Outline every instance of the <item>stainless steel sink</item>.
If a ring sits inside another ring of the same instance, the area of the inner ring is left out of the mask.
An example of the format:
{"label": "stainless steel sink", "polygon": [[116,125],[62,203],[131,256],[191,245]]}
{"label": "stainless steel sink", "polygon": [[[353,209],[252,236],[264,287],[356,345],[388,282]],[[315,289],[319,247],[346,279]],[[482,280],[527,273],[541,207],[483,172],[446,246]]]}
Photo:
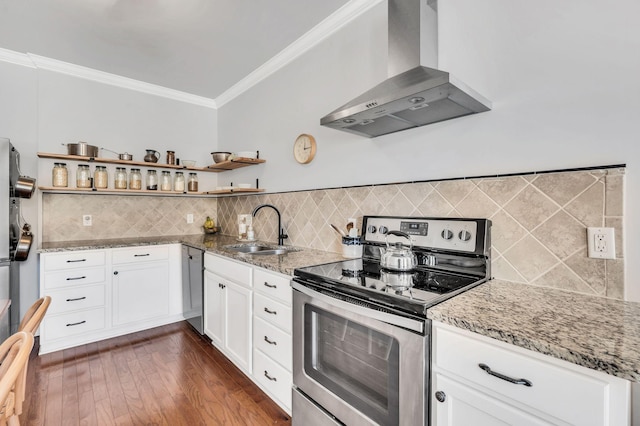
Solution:
{"label": "stainless steel sink", "polygon": [[259,255],[276,255],[285,254],[291,252],[297,251],[299,250],[292,247],[278,246],[273,246],[258,244],[238,244],[236,245],[230,245],[222,247],[228,250],[246,254]]}

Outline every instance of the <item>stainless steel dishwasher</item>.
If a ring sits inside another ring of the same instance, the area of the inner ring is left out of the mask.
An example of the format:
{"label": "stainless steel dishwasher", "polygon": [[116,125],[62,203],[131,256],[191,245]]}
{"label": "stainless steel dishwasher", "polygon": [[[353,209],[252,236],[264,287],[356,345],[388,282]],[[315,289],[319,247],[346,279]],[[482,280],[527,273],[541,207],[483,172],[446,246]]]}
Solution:
{"label": "stainless steel dishwasher", "polygon": [[183,245],[182,248],[182,254],[183,314],[185,318],[193,327],[197,331],[201,334],[204,334],[203,299],[203,258],[204,254],[203,250]]}

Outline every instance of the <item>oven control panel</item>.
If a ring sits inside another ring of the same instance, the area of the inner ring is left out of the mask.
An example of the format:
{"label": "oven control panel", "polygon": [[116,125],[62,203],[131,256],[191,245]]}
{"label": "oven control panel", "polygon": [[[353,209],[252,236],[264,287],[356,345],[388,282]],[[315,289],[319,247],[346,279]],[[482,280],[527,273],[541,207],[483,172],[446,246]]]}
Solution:
{"label": "oven control panel", "polygon": [[[374,243],[385,243],[388,232],[394,230],[403,232],[409,235],[414,247],[458,251],[471,253],[475,252],[485,241],[478,241],[478,238],[484,239],[485,235],[486,220],[482,219],[427,218],[410,218],[375,216],[365,216],[366,224],[365,228],[364,241]],[[409,243],[405,237],[390,235],[388,238],[390,245],[396,242]]]}

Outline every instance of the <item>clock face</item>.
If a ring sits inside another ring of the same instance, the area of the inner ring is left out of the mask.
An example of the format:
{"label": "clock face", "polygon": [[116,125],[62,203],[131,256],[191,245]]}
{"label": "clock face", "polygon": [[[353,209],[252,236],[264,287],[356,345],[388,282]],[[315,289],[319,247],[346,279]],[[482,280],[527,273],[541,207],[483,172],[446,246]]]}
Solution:
{"label": "clock face", "polygon": [[297,161],[302,164],[306,164],[311,162],[315,156],[316,150],[316,142],[313,136],[306,134],[301,134],[296,140],[294,144],[294,156]]}

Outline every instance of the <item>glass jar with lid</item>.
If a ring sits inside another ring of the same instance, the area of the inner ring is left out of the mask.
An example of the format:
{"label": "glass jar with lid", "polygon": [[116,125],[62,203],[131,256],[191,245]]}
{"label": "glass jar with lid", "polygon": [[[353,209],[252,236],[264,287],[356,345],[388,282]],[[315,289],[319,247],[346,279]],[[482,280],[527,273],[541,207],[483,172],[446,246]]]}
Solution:
{"label": "glass jar with lid", "polygon": [[187,183],[188,191],[191,192],[197,192],[198,190],[198,182],[197,173],[189,173],[188,184]]}
{"label": "glass jar with lid", "polygon": [[160,180],[160,190],[165,191],[171,191],[172,189],[172,180],[171,175],[169,171],[162,171],[161,177]]}
{"label": "glass jar with lid", "polygon": [[83,164],[79,164],[77,169],[76,176],[76,188],[91,188],[92,185],[89,165]]}
{"label": "glass jar with lid", "polygon": [[116,167],[116,171],[114,175],[114,188],[117,189],[127,189],[127,176],[126,169],[123,167]]}
{"label": "glass jar with lid", "polygon": [[158,177],[156,171],[157,170],[149,170],[147,171],[146,180],[146,189],[149,190],[157,190],[158,188]]}
{"label": "glass jar with lid", "polygon": [[141,190],[142,188],[142,176],[139,168],[132,168],[129,177],[129,189],[136,190]]}
{"label": "glass jar with lid", "polygon": [[106,166],[96,166],[94,173],[94,187],[98,189],[106,189],[108,186],[108,174]]}
{"label": "glass jar with lid", "polygon": [[174,191],[177,192],[184,192],[185,188],[185,181],[184,177],[183,172],[177,172],[175,173],[174,184]]}
{"label": "glass jar with lid", "polygon": [[68,170],[65,163],[55,163],[52,172],[52,183],[53,187],[68,187]]}

